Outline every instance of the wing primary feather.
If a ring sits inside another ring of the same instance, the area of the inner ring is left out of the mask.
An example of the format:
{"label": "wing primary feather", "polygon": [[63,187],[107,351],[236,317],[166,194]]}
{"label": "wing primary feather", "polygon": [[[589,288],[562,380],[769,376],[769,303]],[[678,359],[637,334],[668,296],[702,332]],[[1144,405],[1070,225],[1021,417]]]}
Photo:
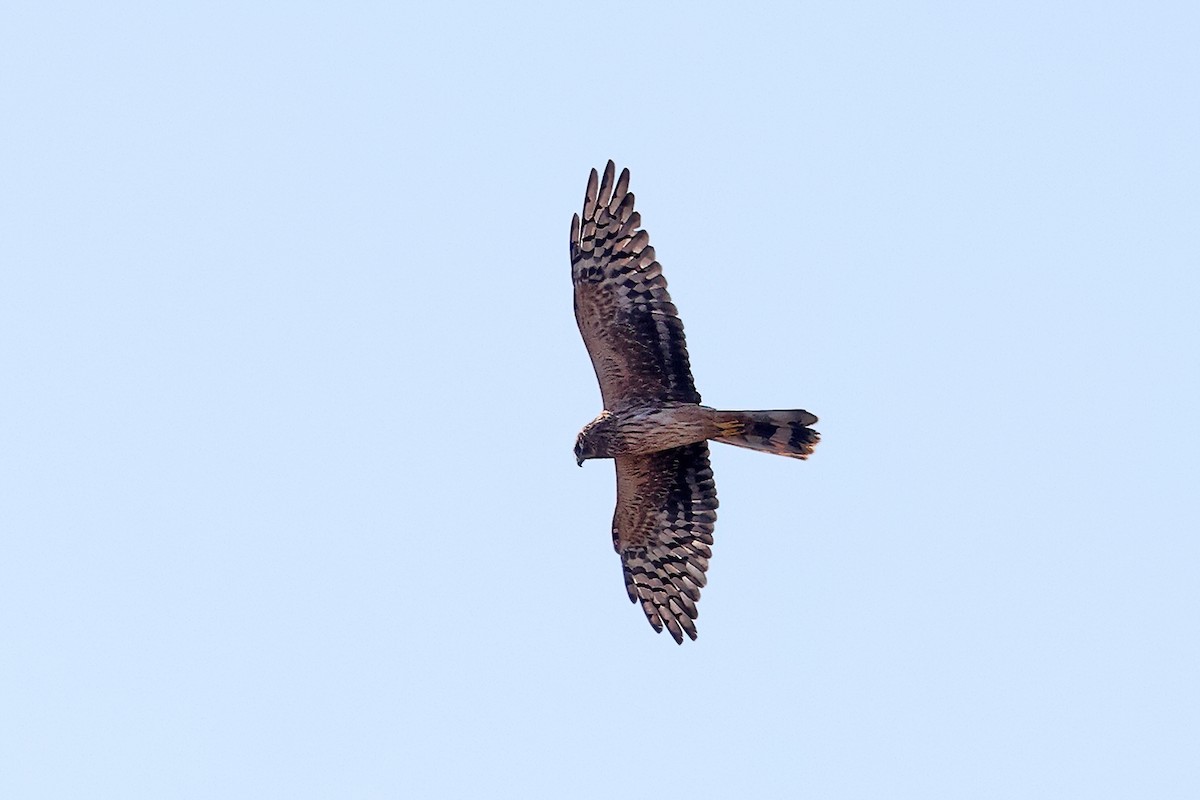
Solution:
{"label": "wing primary feather", "polygon": [[659,613],[651,600],[647,599],[641,603],[644,612],[650,624],[656,632],[661,633],[663,629],[663,622],[662,617]]}
{"label": "wing primary feather", "polygon": [[614,189],[612,199],[609,205],[610,212],[616,213],[618,207],[623,207],[628,196],[629,172],[628,167],[622,170]]}
{"label": "wing primary feather", "polygon": [[597,202],[597,188],[599,176],[595,168],[590,171],[587,187],[585,194],[585,201],[582,216],[584,220],[590,221],[594,219]]}
{"label": "wing primary feather", "polygon": [[631,252],[641,254],[649,245],[649,232],[643,229],[637,232],[630,241],[628,248]]}
{"label": "wing primary feather", "polygon": [[605,168],[599,189],[598,201],[599,205],[607,206],[611,199],[611,192],[613,185],[613,181],[615,170],[615,165],[613,161],[609,160]]}
{"label": "wing primary feather", "polygon": [[660,610],[659,614],[671,635],[678,644],[682,644],[683,638],[683,632],[679,620],[668,610]]}
{"label": "wing primary feather", "polygon": [[615,217],[623,224],[628,220],[633,213],[635,198],[632,193],[626,193],[622,198],[613,211]]}
{"label": "wing primary feather", "polygon": [[619,239],[630,235],[640,224],[641,221],[639,212],[633,212],[623,223],[618,235]]}

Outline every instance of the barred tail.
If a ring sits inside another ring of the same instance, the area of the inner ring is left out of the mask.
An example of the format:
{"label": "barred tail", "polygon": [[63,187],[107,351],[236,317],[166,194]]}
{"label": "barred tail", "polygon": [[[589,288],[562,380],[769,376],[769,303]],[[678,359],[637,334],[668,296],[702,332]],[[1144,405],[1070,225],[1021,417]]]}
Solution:
{"label": "barred tail", "polygon": [[719,434],[713,437],[713,441],[805,460],[812,453],[820,438],[819,433],[808,426],[817,423],[817,417],[804,410],[772,410],[768,411],[716,411],[715,416]]}

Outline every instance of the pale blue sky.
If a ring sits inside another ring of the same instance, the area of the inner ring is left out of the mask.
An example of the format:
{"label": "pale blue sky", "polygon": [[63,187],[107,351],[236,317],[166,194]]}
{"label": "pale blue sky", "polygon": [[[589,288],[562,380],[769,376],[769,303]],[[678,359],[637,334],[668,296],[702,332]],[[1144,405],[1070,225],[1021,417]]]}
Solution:
{"label": "pale blue sky", "polygon": [[[1195,798],[1200,792],[1200,324],[1200,12],[1194,3],[888,3],[596,6],[553,4],[94,4],[10,3],[0,18],[0,376],[0,796],[15,798],[736,798]],[[697,641],[678,648],[627,601],[608,533],[614,494],[611,464],[573,462],[574,433],[599,410],[599,394],[571,313],[567,234],[591,168],[611,158],[632,170],[632,187],[686,326],[697,384],[707,403],[729,407],[804,407],[820,415],[824,442],[807,464],[723,447],[712,456],[722,506]]]}

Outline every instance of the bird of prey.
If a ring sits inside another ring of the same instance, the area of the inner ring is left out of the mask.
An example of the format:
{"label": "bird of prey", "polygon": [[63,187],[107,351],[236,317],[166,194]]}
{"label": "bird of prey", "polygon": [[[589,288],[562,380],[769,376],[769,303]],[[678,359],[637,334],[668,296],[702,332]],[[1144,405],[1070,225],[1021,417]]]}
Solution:
{"label": "bird of prey", "polygon": [[615,164],[609,160],[602,177],[592,168],[581,214],[572,217],[570,247],[576,320],[600,385],[604,410],[579,433],[574,450],[578,465],[591,458],[611,458],[615,461],[617,493],[612,532],[614,546],[621,559],[629,599],[640,605],[656,633],[666,628],[680,645],[684,635],[696,640],[696,604],[706,580],[718,503],[709,459],[708,440],[805,460],[819,441],[815,416],[804,410],[722,411],[703,405],[694,384],[681,321],[669,296],[663,274],[630,193],[628,168],[615,179]]}

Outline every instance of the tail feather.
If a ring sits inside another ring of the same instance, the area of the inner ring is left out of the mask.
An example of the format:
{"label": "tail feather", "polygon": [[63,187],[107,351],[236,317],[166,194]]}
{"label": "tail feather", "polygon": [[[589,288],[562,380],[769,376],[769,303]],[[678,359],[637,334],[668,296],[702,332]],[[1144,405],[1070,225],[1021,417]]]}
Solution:
{"label": "tail feather", "polygon": [[805,460],[811,454],[820,439],[820,434],[809,426],[818,421],[816,416],[804,410],[771,410],[767,411],[716,411],[716,419],[719,435],[714,437],[713,441]]}

